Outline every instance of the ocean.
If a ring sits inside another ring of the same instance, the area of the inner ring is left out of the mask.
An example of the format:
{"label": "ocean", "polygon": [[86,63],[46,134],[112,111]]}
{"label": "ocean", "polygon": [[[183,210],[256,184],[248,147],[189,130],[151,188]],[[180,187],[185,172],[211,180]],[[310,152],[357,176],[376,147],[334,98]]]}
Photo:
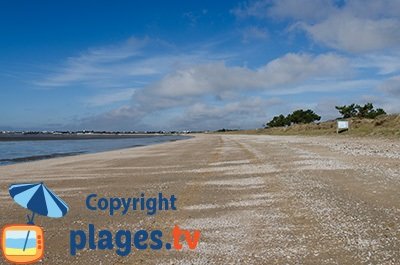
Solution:
{"label": "ocean", "polygon": [[147,135],[131,137],[129,138],[99,139],[48,140],[37,140],[15,141],[0,141],[0,166],[17,163],[57,157],[76,155],[80,154],[93,153],[126,148],[150,145],[159,143],[184,139],[186,139],[190,136],[170,135],[161,136]]}

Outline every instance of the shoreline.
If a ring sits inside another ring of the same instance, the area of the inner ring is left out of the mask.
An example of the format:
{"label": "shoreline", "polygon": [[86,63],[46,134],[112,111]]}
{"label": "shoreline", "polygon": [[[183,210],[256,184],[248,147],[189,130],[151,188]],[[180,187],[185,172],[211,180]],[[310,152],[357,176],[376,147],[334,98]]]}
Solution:
{"label": "shoreline", "polygon": [[[86,150],[62,152],[63,151],[44,154],[42,154],[23,156],[8,158],[0,158],[0,167],[17,164],[42,160],[46,160],[50,159],[66,157],[83,155],[88,154],[93,154],[105,152],[116,151],[126,149],[141,147],[160,144],[165,143],[178,141],[192,138],[195,136],[181,135],[140,135],[142,136],[130,137],[99,138],[71,139],[50,139],[51,141],[56,140],[108,140],[140,138],[164,137],[178,136],[182,138],[178,139],[167,139],[163,141],[159,142],[156,141],[148,143],[140,143],[121,147],[117,147],[109,149],[96,151],[94,150]],[[28,140],[24,139],[23,142]],[[8,141],[2,141],[5,142],[10,142]]]}
{"label": "shoreline", "polygon": [[0,142],[17,141],[24,141],[57,140],[80,140],[103,139],[116,139],[139,138],[156,137],[165,136],[171,136],[175,135],[180,136],[185,136],[181,134],[68,134],[64,134],[60,135],[54,134],[0,134]]}

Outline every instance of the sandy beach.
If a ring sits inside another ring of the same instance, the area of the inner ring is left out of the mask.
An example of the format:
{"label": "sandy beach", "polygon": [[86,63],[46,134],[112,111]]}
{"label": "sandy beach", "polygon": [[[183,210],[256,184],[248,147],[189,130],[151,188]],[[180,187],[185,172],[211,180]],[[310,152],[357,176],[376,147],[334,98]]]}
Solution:
{"label": "sandy beach", "polygon": [[[41,264],[400,264],[400,141],[385,139],[334,137],[266,136],[236,135],[201,135],[189,139],[149,146],[30,162],[0,167],[0,185],[1,225],[26,222],[26,210],[14,203],[8,192],[8,186],[13,183],[44,182],[69,204],[70,212],[62,219],[36,217],[36,223],[44,228],[46,252]],[[201,230],[199,247],[193,252],[185,247],[182,251],[170,250],[133,250],[129,256],[121,257],[112,250],[80,250],[75,257],[70,255],[69,234],[71,230],[86,230],[89,223],[93,224],[99,229],[119,230],[158,229],[164,231],[166,240],[172,238],[170,232],[176,223],[183,228]],[[102,197],[135,197],[143,192],[148,196],[155,196],[160,192],[166,195],[174,194],[177,198],[177,211],[166,211],[150,216],[143,212],[130,212],[124,216],[117,214],[111,217],[107,212],[87,210],[84,199],[93,192]]]}

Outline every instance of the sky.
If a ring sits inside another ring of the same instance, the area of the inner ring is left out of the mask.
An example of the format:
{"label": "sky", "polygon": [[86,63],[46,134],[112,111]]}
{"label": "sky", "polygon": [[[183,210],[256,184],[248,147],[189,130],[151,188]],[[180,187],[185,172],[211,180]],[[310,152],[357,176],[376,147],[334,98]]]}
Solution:
{"label": "sky", "polygon": [[392,114],[400,111],[400,0],[329,0],[173,1],[42,1],[15,1],[0,1],[0,130],[199,130],[260,128],[275,115],[289,113],[297,109],[312,109],[326,120],[340,116],[333,106],[355,103],[362,104],[370,102]]}

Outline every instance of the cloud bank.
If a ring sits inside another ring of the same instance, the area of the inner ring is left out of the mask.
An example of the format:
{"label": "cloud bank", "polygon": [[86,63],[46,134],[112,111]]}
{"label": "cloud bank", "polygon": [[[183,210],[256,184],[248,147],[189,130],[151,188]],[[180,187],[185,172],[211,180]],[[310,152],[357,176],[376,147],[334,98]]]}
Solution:
{"label": "cloud bank", "polygon": [[[303,49],[283,52],[277,57],[261,60],[267,56],[255,49],[254,53],[259,59],[257,63],[247,64],[247,59],[239,49],[217,49],[212,41],[179,47],[158,39],[146,38],[131,38],[119,44],[89,49],[81,54],[67,59],[62,66],[34,84],[49,89],[78,86],[98,91],[86,99],[86,104],[92,108],[118,104],[110,110],[76,120],[75,128],[100,129],[141,129],[156,130],[160,129],[183,130],[189,129],[248,128],[260,127],[270,117],[281,112],[288,112],[301,107],[313,107],[321,112],[324,118],[335,118],[333,106],[363,99],[374,99],[392,111],[400,111],[392,99],[400,96],[399,82],[400,70],[400,1],[363,1],[359,0],[342,2],[325,0],[262,0],[244,2],[231,10],[230,14],[236,17],[240,26],[232,31],[238,33],[236,43],[245,43],[247,48],[260,43],[267,45],[278,35],[304,42],[304,38],[310,41]],[[271,25],[284,25],[284,30],[277,33],[271,30]],[[197,22],[192,19],[193,28]],[[192,18],[187,13],[184,18]]]}

